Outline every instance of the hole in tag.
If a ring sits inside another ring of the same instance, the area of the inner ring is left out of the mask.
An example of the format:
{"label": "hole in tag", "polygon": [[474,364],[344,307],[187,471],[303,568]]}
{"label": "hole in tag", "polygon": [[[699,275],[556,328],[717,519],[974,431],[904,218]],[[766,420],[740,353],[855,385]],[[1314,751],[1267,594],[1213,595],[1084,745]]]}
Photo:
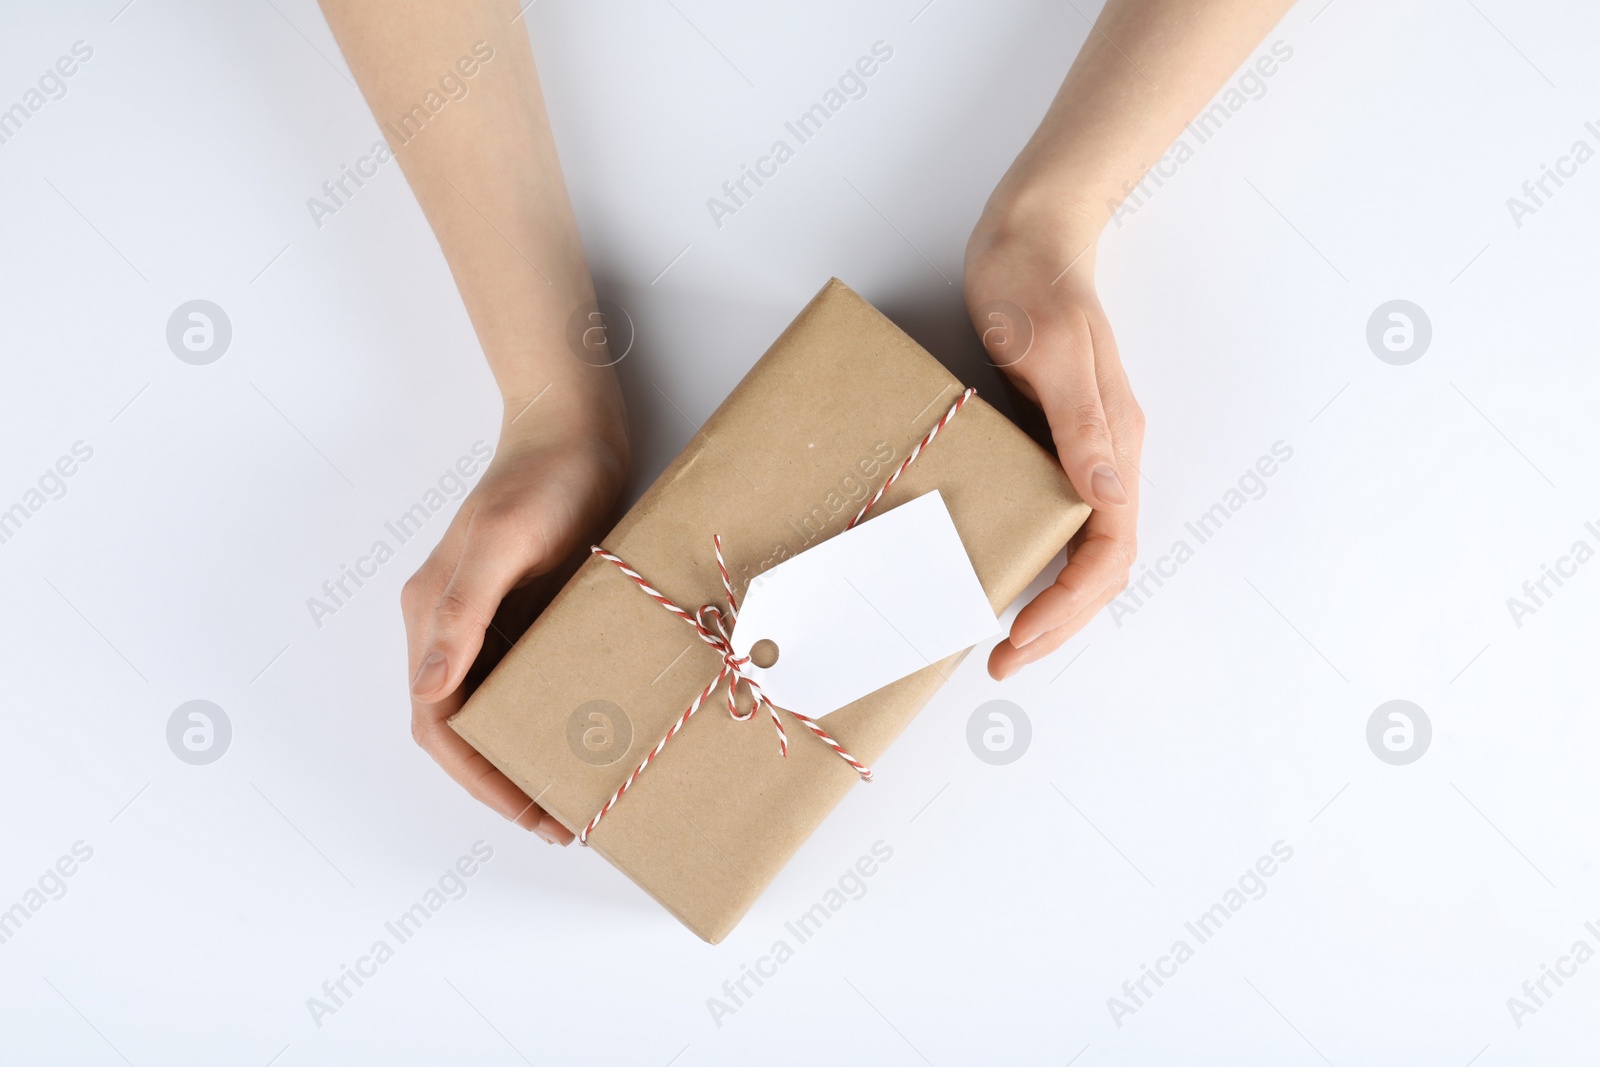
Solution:
{"label": "hole in tag", "polygon": [[750,658],[754,665],[763,669],[772,667],[779,659],[779,648],[773,641],[766,639],[760,639],[753,644],[750,651]]}

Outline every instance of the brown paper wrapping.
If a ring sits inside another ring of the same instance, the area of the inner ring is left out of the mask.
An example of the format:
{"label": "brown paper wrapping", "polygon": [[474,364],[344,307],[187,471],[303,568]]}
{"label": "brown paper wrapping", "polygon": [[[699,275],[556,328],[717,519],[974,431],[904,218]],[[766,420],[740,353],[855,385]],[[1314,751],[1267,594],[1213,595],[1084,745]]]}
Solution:
{"label": "brown paper wrapping", "polygon": [[[719,532],[738,595],[754,574],[840,531],[961,393],[962,384],[887,319],[835,278],[776,341],[679,456],[602,542],[676,603],[689,610],[724,600],[710,537]],[[572,832],[584,827],[720,668],[720,658],[683,621],[664,610],[610,563],[592,556],[450,722],[454,729]],[[589,844],[704,939],[715,944],[727,934],[859,777],[826,746],[785,714],[790,754],[781,759],[769,717],[732,721],[720,689],[667,746],[589,837]],[[994,609],[1000,613],[1062,548],[1089,513],[1053,458],[979,397],[967,404],[875,507],[874,516],[935,488],[940,490]],[[955,655],[820,719],[846,750],[871,766],[933,694],[960,657]]]}

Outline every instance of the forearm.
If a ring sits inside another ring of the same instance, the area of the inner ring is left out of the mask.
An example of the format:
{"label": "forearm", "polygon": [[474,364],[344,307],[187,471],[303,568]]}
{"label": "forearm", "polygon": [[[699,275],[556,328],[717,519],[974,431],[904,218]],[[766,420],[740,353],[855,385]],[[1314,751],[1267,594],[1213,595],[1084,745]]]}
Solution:
{"label": "forearm", "polygon": [[1031,225],[1043,223],[1093,238],[1109,219],[1108,202],[1118,202],[1160,156],[1291,5],[1292,0],[1109,0],[1039,127],[996,189],[985,215],[1010,215]]}
{"label": "forearm", "polygon": [[322,0],[323,10],[363,93],[437,237],[507,406],[508,420],[548,388],[558,402],[562,394],[575,395],[579,404],[550,404],[539,413],[594,411],[616,393],[613,377],[580,361],[567,345],[567,328],[574,311],[594,297],[592,282],[563,179],[527,35],[512,0],[449,0],[393,5],[360,0]]}

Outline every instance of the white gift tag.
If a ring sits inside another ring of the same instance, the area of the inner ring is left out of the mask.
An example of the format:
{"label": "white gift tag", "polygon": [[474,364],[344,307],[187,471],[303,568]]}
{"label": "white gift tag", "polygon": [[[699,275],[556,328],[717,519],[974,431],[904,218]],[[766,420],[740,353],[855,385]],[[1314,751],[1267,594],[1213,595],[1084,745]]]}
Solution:
{"label": "white gift tag", "polygon": [[752,664],[746,667],[776,706],[818,718],[1002,631],[939,492],[934,490],[785,560],[751,581],[730,640],[737,655],[746,656],[757,641],[768,640],[777,645],[777,660],[767,669]]}

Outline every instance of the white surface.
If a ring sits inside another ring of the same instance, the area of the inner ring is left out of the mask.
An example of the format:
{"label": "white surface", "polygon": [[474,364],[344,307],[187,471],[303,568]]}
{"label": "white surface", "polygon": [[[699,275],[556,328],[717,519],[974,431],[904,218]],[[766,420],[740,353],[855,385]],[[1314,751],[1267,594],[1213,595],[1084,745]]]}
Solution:
{"label": "white surface", "polygon": [[941,494],[935,489],[819,543],[780,563],[750,581],[729,642],[736,654],[746,655],[759,640],[772,640],[780,654],[766,669],[752,662],[744,668],[778,707],[820,718],[913,673],[997,635],[997,620]]}
{"label": "white surface", "polygon": [[[0,153],[1,508],[81,440],[94,455],[0,552],[0,664],[10,682],[0,752],[0,908],[82,840],[94,854],[0,951],[0,1057],[9,1064],[631,1063],[1441,1064],[1575,1063],[1593,1046],[1600,963],[1588,963],[1518,1029],[1505,1004],[1599,919],[1594,649],[1600,566],[1586,565],[1518,628],[1505,603],[1599,519],[1594,296],[1599,166],[1585,166],[1518,229],[1505,202],[1568,150],[1598,111],[1592,5],[1312,0],[1274,32],[1294,56],[1103,245],[1100,284],[1149,422],[1142,559],[1152,565],[1279,440],[1293,457],[1134,614],[1100,620],[1048,662],[998,686],[975,655],[720,948],[702,946],[593,854],[549,848],[469,801],[409,741],[397,590],[447,524],[447,507],[318,629],[305,605],[496,427],[492,385],[426,224],[392,165],[318,231],[304,203],[378,136],[312,2],[7,4],[0,40],[0,107],[81,38],[95,55]],[[1088,31],[1071,4],[936,2],[781,4],[542,2],[528,13],[586,241],[604,292],[630,309],[641,339],[624,364],[645,485],[828,275],[840,274],[992,397],[953,282],[969,226]],[[720,230],[704,203],[880,39],[895,52],[870,85]],[[494,857],[320,1029],[306,1005],[480,839]],[[1294,857],[1120,1029],[1106,1006],[1279,840]],[[880,840],[893,852],[854,899],[719,1028],[707,1005]],[[196,297],[225,307],[235,334],[225,358],[204,368],[178,362],[163,340],[171,310]],[[1394,297],[1426,308],[1433,347],[1410,367],[1380,363],[1363,338],[1369,314]],[[1368,715],[1394,697],[1426,708],[1435,736],[1420,762],[1390,767],[1366,747]],[[1027,709],[1033,746],[1008,767],[979,762],[965,741],[968,715],[997,696]],[[180,763],[164,739],[172,710],[197,697],[226,709],[234,739],[215,765]]]}

